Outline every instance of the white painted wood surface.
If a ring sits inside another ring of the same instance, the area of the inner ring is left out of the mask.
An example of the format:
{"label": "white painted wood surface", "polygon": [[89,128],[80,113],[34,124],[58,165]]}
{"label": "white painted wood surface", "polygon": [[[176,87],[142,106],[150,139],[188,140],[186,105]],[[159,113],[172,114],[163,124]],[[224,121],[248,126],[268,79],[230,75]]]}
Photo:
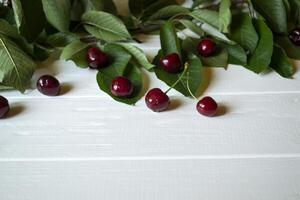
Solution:
{"label": "white painted wood surface", "polygon": [[[212,95],[220,104],[222,108],[219,116],[215,118],[206,118],[198,115],[195,109],[195,101],[184,98],[175,91],[171,91],[172,105],[170,111],[158,114],[149,111],[142,100],[134,107],[119,104],[99,90],[95,80],[96,71],[78,69],[72,62],[50,61],[42,64],[35,76],[33,82],[42,74],[49,73],[58,77],[64,86],[63,95],[53,98],[43,96],[34,89],[29,91],[24,95],[14,92],[0,93],[10,99],[12,111],[7,119],[0,121],[0,200],[141,200],[270,200],[300,200],[300,73],[296,74],[293,80],[283,79],[274,73],[258,76],[238,66],[231,66],[226,73],[223,69],[206,69],[206,95]],[[158,38],[148,38],[141,47],[151,56],[158,50]],[[150,74],[145,73],[145,84],[148,88],[155,87],[168,88]]]}

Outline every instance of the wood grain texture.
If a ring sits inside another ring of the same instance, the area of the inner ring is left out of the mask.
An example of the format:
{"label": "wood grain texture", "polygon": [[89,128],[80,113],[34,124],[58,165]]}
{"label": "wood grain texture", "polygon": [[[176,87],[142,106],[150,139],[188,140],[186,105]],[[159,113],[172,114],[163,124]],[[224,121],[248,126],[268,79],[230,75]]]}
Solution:
{"label": "wood grain texture", "polygon": [[[300,200],[300,74],[297,72],[293,80],[283,79],[275,73],[268,73],[264,75],[257,75],[239,66],[230,66],[227,72],[221,69],[205,69],[206,80],[203,88],[204,94],[213,96],[219,103],[221,107],[218,118],[204,118],[196,112],[194,100],[185,98],[175,91],[170,92],[172,103],[169,111],[159,114],[151,112],[145,107],[143,99],[134,106],[128,106],[115,102],[97,88],[95,71],[77,68],[72,62],[55,61],[51,59],[41,64],[32,81],[32,89],[27,91],[25,95],[12,91],[0,93],[10,99],[12,110],[7,119],[0,121],[0,200],[158,200]],[[34,84],[38,77],[45,74],[55,75],[63,85],[62,95],[54,98],[43,96],[35,88]],[[151,59],[160,47],[158,37],[139,36],[146,43],[139,45]],[[145,90],[154,87],[168,89],[166,85],[157,80],[154,75],[144,72]],[[126,1],[122,1],[121,12],[126,13]]]}
{"label": "wood grain texture", "polygon": [[113,161],[109,162],[97,161],[53,162],[7,162],[1,163],[0,174],[0,199],[11,200],[37,200],[41,199],[46,200],[96,200],[100,199],[109,200],[118,200],[122,199],[139,200],[182,200],[186,199],[195,200],[203,199],[210,200],[217,200],[221,199],[230,200],[287,200],[299,200],[300,196],[300,174],[299,170],[300,166],[300,159],[230,159],[228,160],[188,160],[181,162],[172,160],[156,161]]}

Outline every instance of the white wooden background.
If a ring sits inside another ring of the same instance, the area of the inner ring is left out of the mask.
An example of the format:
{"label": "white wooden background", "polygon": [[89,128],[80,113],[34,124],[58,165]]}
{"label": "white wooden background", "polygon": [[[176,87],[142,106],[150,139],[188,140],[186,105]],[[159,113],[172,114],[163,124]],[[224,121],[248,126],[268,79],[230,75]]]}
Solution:
{"label": "white wooden background", "polygon": [[[47,73],[55,75],[63,84],[63,95],[53,98],[43,96],[35,90],[28,91],[25,95],[14,92],[0,93],[11,101],[12,110],[7,119],[0,121],[0,200],[176,200],[300,200],[300,73],[296,73],[293,80],[284,79],[273,73],[258,76],[238,66],[231,66],[226,73],[223,69],[206,69],[206,95],[211,95],[221,104],[221,114],[214,118],[206,118],[197,114],[194,100],[186,99],[174,91],[170,94],[173,102],[170,111],[158,114],[149,111],[142,100],[134,107],[117,103],[98,89],[95,79],[96,71],[78,69],[72,62],[50,61],[42,63],[35,76],[33,82],[41,75]],[[158,48],[158,38],[149,38],[142,46],[149,56],[154,55]],[[145,84],[149,87],[167,87],[151,75],[145,74]]]}

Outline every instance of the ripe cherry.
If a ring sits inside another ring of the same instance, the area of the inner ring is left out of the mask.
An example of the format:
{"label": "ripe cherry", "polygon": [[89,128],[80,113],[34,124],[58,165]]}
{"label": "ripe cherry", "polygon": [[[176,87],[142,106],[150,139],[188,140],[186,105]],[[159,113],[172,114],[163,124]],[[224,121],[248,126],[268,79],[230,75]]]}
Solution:
{"label": "ripe cherry", "polygon": [[45,75],[41,77],[40,77],[37,82],[37,89],[43,94],[49,96],[57,96],[59,94],[60,90],[60,84],[58,80],[54,77],[49,75]]}
{"label": "ripe cherry", "polygon": [[114,79],[113,80],[110,87],[110,90],[113,95],[117,97],[127,97],[131,96],[134,90],[133,84],[132,84],[130,80],[126,79],[125,77],[119,76]]}
{"label": "ripe cherry", "polygon": [[176,73],[180,72],[183,68],[179,55],[176,53],[172,53],[174,54],[170,54],[162,58],[161,58],[160,62],[160,66],[167,72],[172,73]]}
{"label": "ripe cherry", "polygon": [[218,106],[216,102],[213,98],[209,97],[205,97],[199,101],[197,105],[197,109],[199,113],[205,116],[212,117],[216,115],[217,113]]}
{"label": "ripe cherry", "polygon": [[106,67],[108,64],[108,58],[107,54],[106,54],[99,49],[94,47],[90,48],[89,48],[87,52],[87,60],[91,69],[98,69]]}
{"label": "ripe cherry", "polygon": [[292,32],[290,32],[289,37],[290,41],[295,45],[300,46],[300,28],[295,28],[297,29],[292,30]]}
{"label": "ripe cherry", "polygon": [[204,57],[209,57],[213,55],[215,53],[216,49],[216,43],[212,40],[208,38],[201,40],[198,45],[197,48],[199,54]]}
{"label": "ripe cherry", "polygon": [[150,90],[147,94],[145,98],[145,101],[148,108],[155,112],[161,112],[167,110],[170,103],[170,100],[166,93],[164,93],[161,89],[157,88],[153,88],[155,89]]}
{"label": "ripe cherry", "polygon": [[0,119],[5,117],[7,113],[8,113],[10,109],[8,100],[2,96],[0,96]]}

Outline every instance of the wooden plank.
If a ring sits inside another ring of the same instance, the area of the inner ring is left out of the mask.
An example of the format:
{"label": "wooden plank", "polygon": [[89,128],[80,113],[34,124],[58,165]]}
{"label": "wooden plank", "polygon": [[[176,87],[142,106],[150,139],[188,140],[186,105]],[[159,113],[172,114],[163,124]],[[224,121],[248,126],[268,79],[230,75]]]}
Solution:
{"label": "wooden plank", "polygon": [[147,109],[142,100],[134,107],[125,105],[112,101],[108,96],[100,96],[96,98],[53,98],[13,99],[12,103],[13,111],[8,119],[0,121],[1,132],[0,145],[0,159],[63,158],[92,157],[90,158],[133,156],[178,156],[185,155],[189,156],[232,155],[246,155],[300,154],[300,121],[299,117],[300,103],[300,94],[273,94],[268,95],[239,95],[218,95],[214,96],[221,106],[221,116],[213,118],[200,117],[195,108],[196,102],[182,97],[172,96],[173,104],[170,111],[158,114]]}
{"label": "wooden plank", "polygon": [[60,162],[1,162],[0,173],[0,199],[7,200],[36,200],[40,199],[47,200],[64,200],[68,199],[77,200],[96,200],[101,199],[118,200],[122,199],[139,200],[181,200],[185,199],[194,200],[204,199],[211,200],[254,200],[299,200],[300,196],[300,158],[294,159],[244,159],[222,160],[194,160],[178,161],[174,160],[148,161],[82,161]]}

